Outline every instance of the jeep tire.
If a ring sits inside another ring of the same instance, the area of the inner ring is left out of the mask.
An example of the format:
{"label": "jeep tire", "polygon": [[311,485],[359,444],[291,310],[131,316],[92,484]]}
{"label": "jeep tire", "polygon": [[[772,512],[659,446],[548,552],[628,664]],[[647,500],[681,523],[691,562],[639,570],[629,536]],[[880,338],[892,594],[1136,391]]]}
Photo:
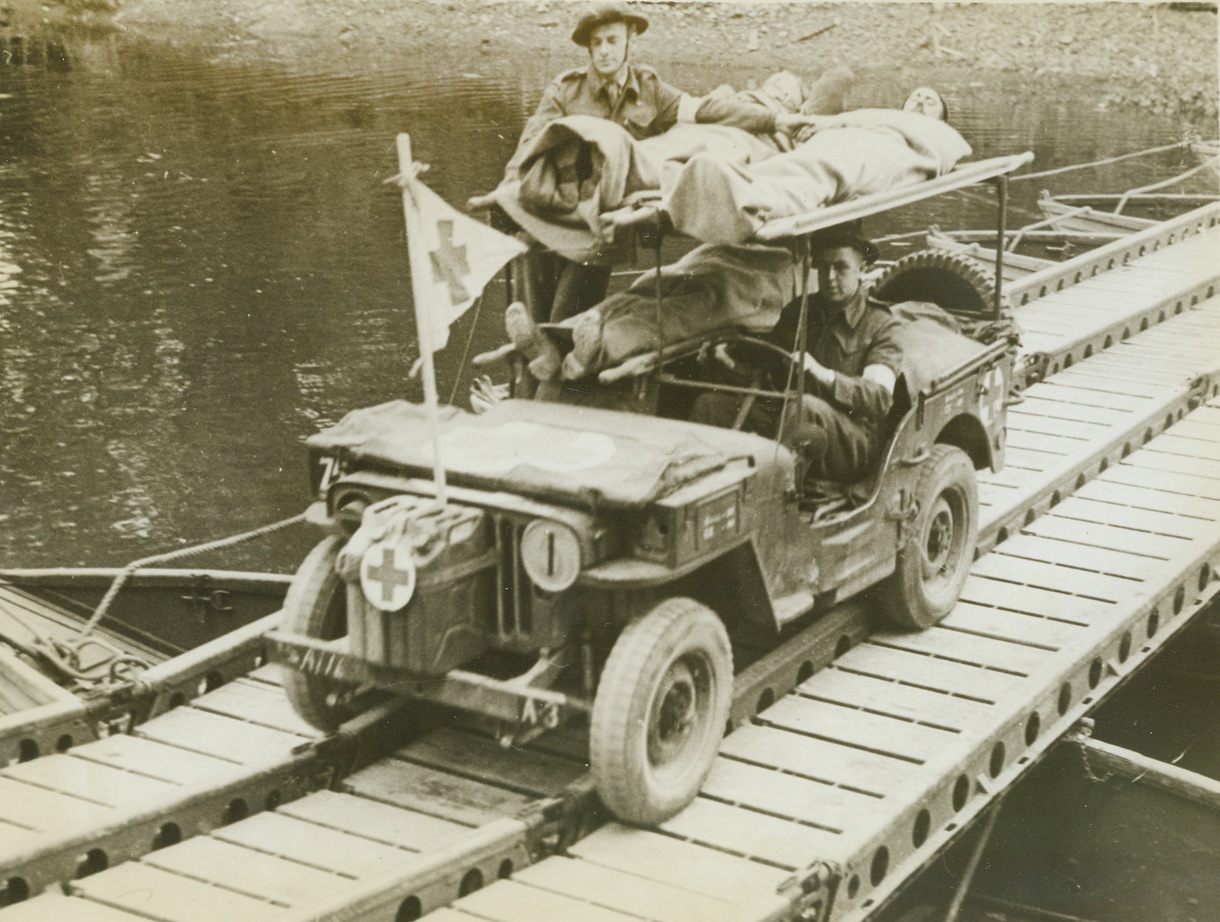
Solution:
{"label": "jeep tire", "polygon": [[975,260],[960,254],[933,249],[919,251],[904,256],[883,272],[876,280],[870,293],[877,298],[892,303],[911,301],[931,302],[959,317],[990,317],[994,308],[995,290],[992,278]]}
{"label": "jeep tire", "polygon": [[907,539],[898,552],[896,570],[882,585],[884,607],[889,620],[899,628],[923,630],[941,621],[956,605],[970,569],[977,539],[978,517],[977,483],[973,466],[967,455],[957,447],[939,444],[933,446],[921,466],[914,494],[917,507]]}
{"label": "jeep tire", "polygon": [[[297,570],[285,598],[282,625],[286,631],[319,640],[332,640],[347,634],[346,585],[335,569],[336,558],[344,542],[341,538],[332,535],[316,545]],[[282,681],[288,699],[299,716],[316,729],[329,733],[361,710],[351,703],[357,687],[285,667]]]}
{"label": "jeep tire", "polygon": [[626,625],[606,661],[593,706],[590,735],[590,760],[593,779],[603,803],[619,820],[636,825],[656,825],[677,813],[694,799],[709,773],[726,725],[733,684],[732,654],[725,627],[715,612],[689,598],[670,598]]}

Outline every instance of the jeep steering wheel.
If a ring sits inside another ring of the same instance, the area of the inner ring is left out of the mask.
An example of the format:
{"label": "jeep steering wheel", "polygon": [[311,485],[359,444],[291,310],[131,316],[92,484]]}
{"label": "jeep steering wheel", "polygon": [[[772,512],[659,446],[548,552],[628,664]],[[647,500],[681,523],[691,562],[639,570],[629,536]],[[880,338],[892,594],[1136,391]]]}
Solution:
{"label": "jeep steering wheel", "polygon": [[[773,382],[784,382],[774,392],[777,397],[783,397],[787,381],[794,380],[799,370],[796,358],[781,347],[770,341],[751,335],[740,335],[727,339],[721,339],[711,343],[712,349],[725,344],[736,352],[746,352],[745,356],[739,354],[732,356],[737,366],[744,366],[743,370],[754,378],[751,386],[759,389],[769,376]],[[740,349],[734,347],[745,347]]]}

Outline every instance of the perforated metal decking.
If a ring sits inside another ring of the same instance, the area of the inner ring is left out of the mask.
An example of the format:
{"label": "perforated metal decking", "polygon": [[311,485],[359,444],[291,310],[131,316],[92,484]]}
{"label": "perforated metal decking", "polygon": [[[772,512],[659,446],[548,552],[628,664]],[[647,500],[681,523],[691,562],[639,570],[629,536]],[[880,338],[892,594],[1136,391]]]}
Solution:
{"label": "perforated metal decking", "polygon": [[[1209,375],[1220,361],[1220,299],[1215,298],[1217,235],[1214,216],[1189,236],[1127,263],[1123,288],[1132,291],[1145,260],[1177,255],[1172,284],[1154,261],[1142,300],[1124,297],[1101,315],[1108,296],[1091,275],[1058,293],[1082,295],[1055,310],[1090,312],[1092,325],[1063,330],[1049,380],[1030,386],[1009,419],[1009,468],[981,483],[986,544],[957,610],[940,626],[922,634],[880,634],[851,650],[726,739],[709,784],[693,806],[655,832],[605,826],[558,856],[528,866],[555,844],[541,841],[584,765],[580,739],[557,738],[528,753],[500,753],[491,742],[457,731],[433,732],[338,782],[344,765],[315,745],[262,671],[120,736],[0,771],[0,882],[22,880],[33,898],[0,911],[0,922],[51,919],[410,919],[511,871],[513,876],[465,896],[433,919],[585,919],[854,918],[866,915],[1152,650],[1182,625],[1215,588],[1206,567],[1220,552],[1220,406],[1188,409],[1215,388]],[[51,881],[66,882],[69,895],[38,892]],[[17,866],[35,839],[38,861]]]}
{"label": "perforated metal decking", "polygon": [[1076,720],[1214,596],[1220,555],[1220,402],[1213,400],[1088,484],[977,563],[959,606],[942,625],[920,634],[877,633],[726,739],[709,781],[693,805],[655,832],[608,825],[571,847],[568,857],[552,857],[428,917],[439,922],[538,919],[543,905],[558,918],[614,920],[861,918],[978,813]]}

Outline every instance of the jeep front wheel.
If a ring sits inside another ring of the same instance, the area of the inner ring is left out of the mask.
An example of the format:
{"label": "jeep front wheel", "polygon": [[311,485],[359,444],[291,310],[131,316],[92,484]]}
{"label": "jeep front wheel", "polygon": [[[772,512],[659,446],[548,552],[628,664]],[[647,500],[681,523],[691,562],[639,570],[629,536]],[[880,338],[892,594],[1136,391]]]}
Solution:
{"label": "jeep front wheel", "polygon": [[[283,626],[286,631],[319,640],[331,640],[347,635],[346,585],[335,569],[336,558],[344,542],[333,535],[319,543],[306,557],[296,572],[285,598],[283,609]],[[283,686],[290,702],[299,716],[312,726],[325,732],[333,732],[342,723],[359,712],[352,700],[358,687],[284,667]]]}
{"label": "jeep front wheel", "polygon": [[898,552],[896,570],[883,586],[886,612],[891,622],[903,629],[926,629],[945,618],[956,604],[968,575],[977,539],[978,517],[977,485],[973,465],[962,449],[946,445],[935,445],[922,465],[914,494],[918,509],[910,526],[910,535]]}
{"label": "jeep front wheel", "polygon": [[626,823],[648,825],[660,823],[677,813],[695,797],[709,773],[725,727],[733,684],[732,655],[724,625],[714,612],[690,598],[669,598],[625,627],[607,658],[593,706],[590,735],[590,759],[593,778],[602,801],[615,816]]}

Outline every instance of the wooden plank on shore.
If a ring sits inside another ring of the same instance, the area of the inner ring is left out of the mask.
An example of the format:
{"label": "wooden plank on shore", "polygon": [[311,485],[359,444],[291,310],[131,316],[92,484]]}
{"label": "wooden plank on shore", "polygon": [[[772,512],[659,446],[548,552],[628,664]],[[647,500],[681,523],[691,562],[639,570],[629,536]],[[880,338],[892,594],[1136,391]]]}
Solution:
{"label": "wooden plank on shore", "polygon": [[1176,361],[1185,366],[1193,366],[1202,371],[1215,357],[1215,348],[1211,343],[1192,344],[1163,340],[1141,340],[1130,340],[1124,341],[1114,348],[1123,355],[1126,361],[1132,364],[1154,363],[1162,361]]}
{"label": "wooden plank on shore", "polygon": [[284,667],[277,663],[269,663],[257,668],[246,674],[245,678],[278,687],[282,686],[283,671]]}
{"label": "wooden plank on shore", "polygon": [[1048,417],[1021,411],[1014,408],[1009,410],[1008,419],[1008,430],[1010,437],[1013,432],[1021,432],[1040,435],[1052,435],[1079,441],[1084,441],[1105,436],[1111,429],[1109,425],[1093,422],[1085,422]]}
{"label": "wooden plank on shore", "polygon": [[1074,391],[1104,395],[1103,400],[1113,396],[1145,401],[1159,398],[1164,392],[1166,386],[1141,382],[1128,378],[1118,378],[1111,375],[1096,375],[1086,370],[1087,361],[1075,365],[1067,371],[1056,374],[1053,380],[1058,384],[1071,386]]}
{"label": "wooden plank on shore", "polygon": [[1088,523],[1101,524],[1111,524],[1117,518],[1121,521],[1121,526],[1135,531],[1193,540],[1206,532],[1210,523],[1205,520],[1185,517],[1151,510],[1120,507],[1121,515],[1117,516],[1115,504],[1098,502],[1073,495],[1063,500],[1056,508],[1056,515]]}
{"label": "wooden plank on shore", "polygon": [[1071,403],[1043,396],[1041,391],[1031,388],[1024,396],[1021,404],[1022,412],[1045,417],[1110,426],[1121,424],[1129,416],[1125,412],[1110,408],[1078,403]]}
{"label": "wooden plank on shore", "polygon": [[1193,459],[1214,465],[1220,462],[1220,445],[1213,442],[1204,442],[1198,439],[1190,439],[1178,436],[1172,431],[1157,437],[1154,441],[1147,446],[1150,451],[1165,454],[1171,454]]}
{"label": "wooden plank on shore", "polygon": [[1138,367],[1131,367],[1132,363],[1114,355],[1112,349],[1094,355],[1086,361],[1074,365],[1070,370],[1079,376],[1079,381],[1089,380],[1102,384],[1113,382],[1120,378],[1141,385],[1153,386],[1163,389],[1185,386],[1192,376],[1183,370],[1181,363],[1170,361],[1141,363]]}
{"label": "wooden plank on shore", "polygon": [[[1220,502],[1220,477],[1211,478],[1188,474],[1178,474],[1171,483],[1165,485],[1161,492],[1168,492],[1187,497],[1197,497]],[[1107,473],[1108,480],[1115,483],[1121,483],[1142,487],[1148,479],[1147,469],[1124,463],[1111,467]]]}
{"label": "wooden plank on shore", "polygon": [[1075,437],[1042,433],[1033,433],[1010,429],[1007,435],[1007,452],[1019,452],[1026,457],[1033,457],[1037,455],[1049,455],[1059,458],[1066,458],[1077,453],[1081,439]]}
{"label": "wooden plank on shore", "polygon": [[1154,451],[1139,451],[1121,462],[1137,468],[1171,474],[1183,474],[1211,479],[1220,479],[1220,466],[1210,459],[1206,459]]}
{"label": "wooden plank on shore", "polygon": [[1141,405],[1139,398],[1123,394],[1107,394],[1095,389],[1087,389],[1058,383],[1058,376],[1054,376],[1047,381],[1038,384],[1038,398],[1059,403],[1094,408],[1103,408],[1126,414],[1138,410]]}
{"label": "wooden plank on shore", "polygon": [[1128,484],[1118,483],[1108,477],[1100,480],[1094,480],[1076,492],[1080,497],[1124,506],[1134,509],[1153,510],[1185,517],[1213,521],[1220,519],[1220,501],[1200,496],[1185,496],[1179,493],[1171,493],[1158,488],[1150,488],[1143,484]]}
{"label": "wooden plank on shore", "polygon": [[1062,462],[1063,455],[1032,449],[1016,447],[1008,447],[1005,453],[1005,467],[1038,473],[1044,472],[1054,467]]}

